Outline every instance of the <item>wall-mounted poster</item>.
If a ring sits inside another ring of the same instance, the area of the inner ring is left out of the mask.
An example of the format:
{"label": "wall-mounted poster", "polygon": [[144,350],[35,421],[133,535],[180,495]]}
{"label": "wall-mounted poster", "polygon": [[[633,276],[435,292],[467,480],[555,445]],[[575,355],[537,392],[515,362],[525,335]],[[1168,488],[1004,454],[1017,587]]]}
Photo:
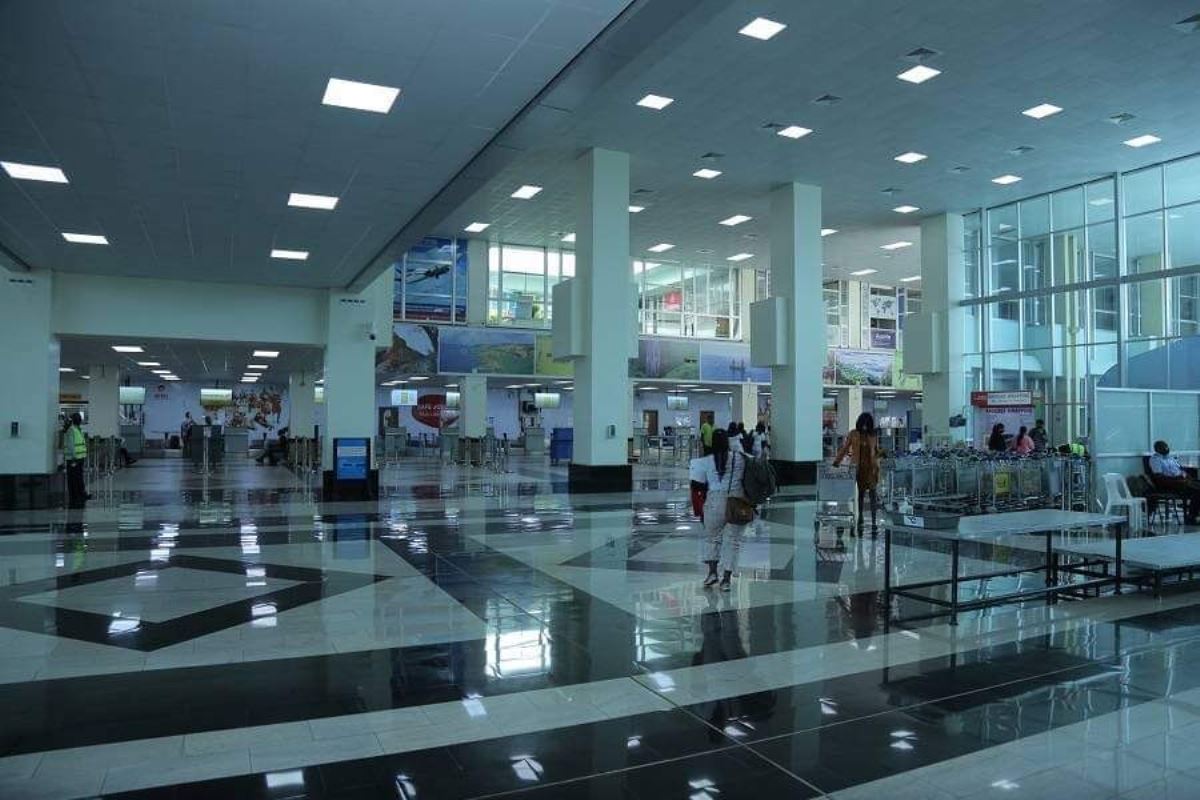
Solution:
{"label": "wall-mounted poster", "polygon": [[870,347],[876,349],[885,349],[892,350],[896,349],[896,331],[892,330],[888,330],[870,329]]}
{"label": "wall-mounted poster", "polygon": [[477,328],[460,328],[446,327],[441,330],[439,353],[439,368],[442,373],[488,373],[506,375],[534,375],[535,353],[535,334],[529,331]]}
{"label": "wall-mounted poster", "polygon": [[750,345],[741,343],[704,341],[700,346],[700,376],[703,381],[771,383],[771,368],[751,366],[750,361]]}
{"label": "wall-mounted poster", "polygon": [[833,351],[836,371],[835,382],[839,385],[891,386],[892,374],[894,358],[893,353],[842,349]]}
{"label": "wall-mounted poster", "polygon": [[630,364],[630,376],[640,378],[656,378],[682,380],[699,380],[699,372],[700,350],[698,342],[666,339],[640,339],[639,344],[639,357]]}
{"label": "wall-mounted poster", "polygon": [[549,334],[536,334],[535,343],[535,374],[560,377],[572,377],[574,373],[573,362],[566,360],[558,361],[553,358],[553,336]]}
{"label": "wall-mounted poster", "polygon": [[394,313],[397,318],[437,320],[446,322],[461,321],[465,318],[466,290],[468,277],[467,240],[428,237],[417,243],[394,265],[395,279]]}
{"label": "wall-mounted poster", "polygon": [[888,319],[896,319],[898,315],[898,303],[897,298],[893,295],[870,294],[869,297],[869,317],[873,318]]}
{"label": "wall-mounted poster", "polygon": [[835,350],[831,348],[827,350],[825,362],[822,369],[822,381],[823,385],[834,385],[836,376],[835,358],[834,356]]}
{"label": "wall-mounted poster", "polygon": [[378,378],[385,380],[404,375],[430,375],[437,372],[438,360],[437,361],[439,327],[432,325],[422,325],[407,323],[396,323],[393,327],[392,342],[390,348],[377,356],[376,374]]}

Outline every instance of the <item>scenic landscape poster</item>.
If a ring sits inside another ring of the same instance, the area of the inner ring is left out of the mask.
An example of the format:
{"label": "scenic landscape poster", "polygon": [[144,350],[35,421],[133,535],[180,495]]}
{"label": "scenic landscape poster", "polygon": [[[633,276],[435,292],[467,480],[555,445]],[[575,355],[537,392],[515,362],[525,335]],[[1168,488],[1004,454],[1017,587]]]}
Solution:
{"label": "scenic landscape poster", "polygon": [[556,361],[553,357],[553,347],[552,342],[553,338],[551,334],[537,334],[535,342],[535,374],[540,375],[560,377],[572,377],[574,373],[574,367],[572,361]]}
{"label": "scenic landscape poster", "polygon": [[891,386],[892,376],[894,357],[891,352],[877,352],[857,350],[840,349],[833,351],[836,371],[835,382],[840,385]]}
{"label": "scenic landscape poster", "polygon": [[385,380],[407,375],[430,375],[437,372],[438,326],[407,323],[397,323],[393,325],[391,347],[377,356],[376,373],[378,378]]}
{"label": "scenic landscape poster", "polygon": [[750,345],[733,342],[705,342],[700,345],[700,375],[704,381],[771,383],[771,369],[764,367],[755,367],[750,364]]}
{"label": "scenic landscape poster", "polygon": [[699,380],[699,369],[700,351],[698,342],[662,339],[642,339],[639,343],[639,358],[630,364],[630,377],[684,380]]}
{"label": "scenic landscape poster", "polygon": [[442,330],[439,352],[439,370],[444,373],[483,373],[507,375],[534,375],[535,353],[535,336],[534,332],[493,329],[447,327]]}

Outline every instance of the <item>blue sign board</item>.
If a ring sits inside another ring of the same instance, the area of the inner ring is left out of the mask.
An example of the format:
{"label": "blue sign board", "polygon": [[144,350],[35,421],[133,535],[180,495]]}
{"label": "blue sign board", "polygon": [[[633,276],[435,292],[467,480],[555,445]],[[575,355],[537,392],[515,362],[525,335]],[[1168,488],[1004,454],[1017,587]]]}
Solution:
{"label": "blue sign board", "polygon": [[368,479],[370,450],[370,441],[366,438],[339,438],[334,440],[335,481],[364,481]]}

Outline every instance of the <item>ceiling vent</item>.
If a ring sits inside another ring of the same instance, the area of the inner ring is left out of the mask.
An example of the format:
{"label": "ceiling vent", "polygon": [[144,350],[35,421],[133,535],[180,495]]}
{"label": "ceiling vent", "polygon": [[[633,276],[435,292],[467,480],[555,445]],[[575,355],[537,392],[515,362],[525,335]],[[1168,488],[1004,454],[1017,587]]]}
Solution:
{"label": "ceiling vent", "polygon": [[720,159],[724,157],[724,153],[714,152],[708,152],[699,157],[702,161],[715,161]]}
{"label": "ceiling vent", "polygon": [[1191,34],[1200,31],[1200,14],[1196,14],[1183,19],[1172,26],[1178,31],[1185,34]]}
{"label": "ceiling vent", "polygon": [[714,250],[706,248],[696,249],[696,253],[703,255],[710,255],[714,253]]}
{"label": "ceiling vent", "polygon": [[643,196],[653,194],[654,190],[643,188],[638,188],[631,193],[634,195]]}
{"label": "ceiling vent", "polygon": [[911,51],[904,56],[904,59],[911,62],[920,64],[932,58],[941,54],[939,51],[934,50],[924,47],[920,47]]}
{"label": "ceiling vent", "polygon": [[771,122],[767,122],[760,127],[764,130],[773,132],[781,130],[786,126],[780,123]]}
{"label": "ceiling vent", "polygon": [[880,190],[881,193],[888,196],[893,196],[897,194],[902,190],[896,187],[888,187]]}
{"label": "ceiling vent", "polygon": [[826,93],[814,99],[812,103],[819,106],[830,107],[842,101],[842,97],[832,94]]}
{"label": "ceiling vent", "polygon": [[1125,112],[1114,114],[1108,117],[1107,121],[1116,125],[1123,125],[1135,119],[1135,115]]}
{"label": "ceiling vent", "polygon": [[948,171],[953,174],[963,174],[969,171],[971,169],[964,165],[958,165],[949,169]]}
{"label": "ceiling vent", "polygon": [[1026,155],[1034,150],[1033,146],[1022,145],[1013,148],[1007,151],[1009,155],[1018,156]]}

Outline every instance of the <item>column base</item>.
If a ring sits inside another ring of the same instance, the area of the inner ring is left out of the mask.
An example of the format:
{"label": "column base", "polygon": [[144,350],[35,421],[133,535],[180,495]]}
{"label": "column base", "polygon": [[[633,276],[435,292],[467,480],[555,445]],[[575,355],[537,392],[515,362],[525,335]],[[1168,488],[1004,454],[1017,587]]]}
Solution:
{"label": "column base", "polygon": [[771,463],[775,471],[778,485],[783,486],[789,486],[802,485],[815,486],[817,481],[817,468],[818,462],[806,462],[771,459]]}
{"label": "column base", "polygon": [[568,493],[589,493],[632,492],[632,466],[628,464],[616,465],[589,465],[570,463],[568,474]]}
{"label": "column base", "polygon": [[322,501],[366,501],[378,499],[379,493],[379,470],[372,469],[368,473],[367,481],[356,483],[339,483],[334,480],[334,470],[326,470],[322,471]]}
{"label": "column base", "polygon": [[56,472],[47,474],[38,473],[28,474],[8,474],[0,475],[0,510],[36,510],[60,508],[65,504],[65,477],[63,473]]}

